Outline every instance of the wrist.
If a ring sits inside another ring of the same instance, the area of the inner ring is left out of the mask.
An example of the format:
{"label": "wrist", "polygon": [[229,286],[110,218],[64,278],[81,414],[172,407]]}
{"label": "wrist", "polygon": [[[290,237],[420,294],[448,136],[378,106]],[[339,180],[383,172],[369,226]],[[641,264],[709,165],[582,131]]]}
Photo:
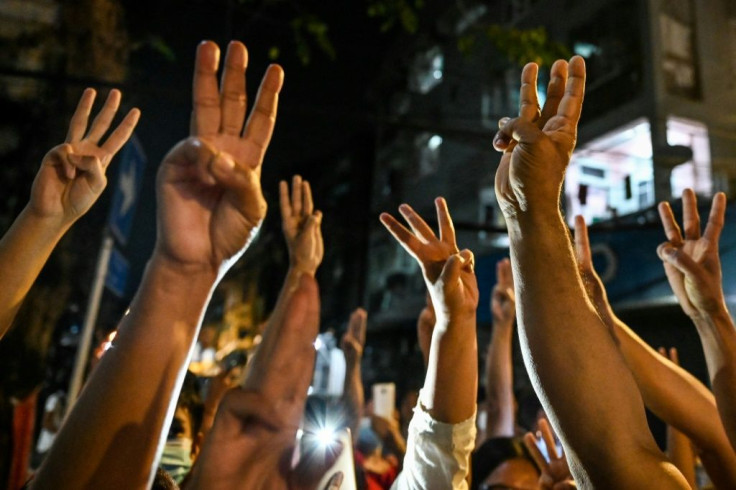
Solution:
{"label": "wrist", "polygon": [[16,220],[18,222],[41,231],[50,238],[55,236],[58,240],[67,232],[75,220],[64,216],[63,214],[56,215],[56,214],[51,215],[38,212],[33,206],[29,203],[21,212]]}
{"label": "wrist", "polygon": [[156,248],[149,262],[149,268],[166,277],[174,284],[185,285],[196,288],[200,288],[210,290],[217,282],[219,278],[218,272],[211,264],[205,263],[183,262],[172,257]]}
{"label": "wrist", "polygon": [[712,311],[704,312],[698,312],[698,314],[691,316],[691,319],[699,330],[702,329],[713,329],[722,326],[728,326],[733,328],[733,321],[729,313],[725,304],[721,304],[718,308]]}

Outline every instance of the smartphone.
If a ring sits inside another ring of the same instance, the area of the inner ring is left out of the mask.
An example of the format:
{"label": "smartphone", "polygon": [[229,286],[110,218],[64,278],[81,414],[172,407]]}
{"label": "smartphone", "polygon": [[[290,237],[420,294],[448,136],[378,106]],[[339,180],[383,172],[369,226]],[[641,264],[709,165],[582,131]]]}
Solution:
{"label": "smartphone", "polygon": [[325,474],[316,487],[317,490],[325,490],[331,478],[338,472],[343,472],[343,480],[339,490],[357,490],[357,484],[354,463],[353,446],[350,429],[344,428],[335,433],[335,440],[340,442],[342,446],[342,451],[333,465]]}
{"label": "smartphone", "polygon": [[395,393],[396,389],[394,383],[377,383],[372,386],[373,394],[373,398],[374,414],[388,419],[392,419],[394,415],[395,405]]}

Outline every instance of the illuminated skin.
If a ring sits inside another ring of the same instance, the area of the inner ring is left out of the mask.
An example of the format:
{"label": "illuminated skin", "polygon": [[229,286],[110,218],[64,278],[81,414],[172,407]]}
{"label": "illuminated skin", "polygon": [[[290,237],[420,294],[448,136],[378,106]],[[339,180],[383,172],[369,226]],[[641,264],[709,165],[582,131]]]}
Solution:
{"label": "illuminated skin", "polygon": [[76,489],[81,488],[110,488],[149,489],[155,472],[156,456],[166,437],[164,426],[173,412],[193,344],[213,290],[223,275],[242,254],[257,232],[266,212],[260,181],[261,164],[274,127],[279,93],[284,78],[280,67],[272,66],[266,71],[251,115],[241,133],[245,117],[245,70],[248,52],[240,42],[229,43],[221,85],[217,85],[220,49],[213,42],[203,42],[198,46],[193,87],[193,106],[190,136],[173,147],[160,165],[157,178],[157,238],[153,253],[129,312],[121,321],[113,347],[105,354],[92,374],[32,484],[32,488]]}
{"label": "illuminated skin", "polygon": [[8,331],[20,306],[57,243],[73,224],[90,209],[102,193],[107,184],[106,171],[112,159],[131,136],[140,116],[139,109],[132,109],[107,138],[103,140],[120,105],[121,93],[116,89],[111,90],[104,105],[90,126],[89,117],[97,92],[89,87],[83,93],[70,123],[68,134],[64,143],[53,148],[45,155],[34,181],[29,202],[0,241],[0,267],[3,286],[0,290],[0,338]]}
{"label": "illuminated skin", "polygon": [[594,269],[586,223],[580,215],[575,218],[575,249],[579,271],[589,297],[604,324],[617,339],[619,349],[635,380],[644,402],[651,411],[670,426],[677,429],[692,440],[697,447],[704,466],[717,488],[730,488],[736,486],[736,454],[732,449],[719,415],[715,397],[708,388],[696,378],[667,358],[660,355],[637,335],[631,328],[618,318],[607,299],[607,294],[602,281]]}
{"label": "illuminated skin", "polygon": [[[534,387],[556,432],[562,441],[575,481],[583,488],[640,488],[644,483],[651,488],[689,488],[684,478],[657,447],[647,426],[643,403],[635,382],[608,330],[589,301],[579,275],[566,224],[559,210],[559,199],[566,169],[576,142],[585,84],[585,66],[582,57],[573,57],[569,63],[561,60],[552,65],[547,100],[540,113],[537,94],[537,66],[531,62],[522,71],[520,95],[520,116],[505,122],[494,139],[495,148],[504,152],[496,174],[496,195],[508,226],[517,306],[517,320],[523,356]],[[590,346],[596,346],[595,355],[591,355]]]}

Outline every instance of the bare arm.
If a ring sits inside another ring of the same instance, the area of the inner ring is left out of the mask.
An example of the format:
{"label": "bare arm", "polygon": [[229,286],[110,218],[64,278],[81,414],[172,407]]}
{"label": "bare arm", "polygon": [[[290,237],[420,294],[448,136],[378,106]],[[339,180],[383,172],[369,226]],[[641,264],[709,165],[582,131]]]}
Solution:
{"label": "bare arm", "polygon": [[589,296],[604,323],[614,334],[622,354],[633,375],[645,404],[650,410],[669,425],[682,432],[693,441],[700,450],[703,463],[712,479],[720,489],[736,485],[736,455],[730,445],[718,413],[715,398],[708,388],[689,373],[665,357],[659,355],[630,328],[616,316],[608,301],[606,292],[602,282],[593,267],[587,229],[583,217],[577,216],[575,223],[575,246],[579,270]]}
{"label": "bare arm", "polygon": [[400,211],[412,229],[413,234],[391,216],[385,213],[381,215],[381,221],[405,249],[420,263],[436,314],[436,322],[431,339],[427,373],[420,401],[435,420],[452,424],[466,420],[475,413],[475,401],[477,386],[477,349],[475,337],[475,314],[478,300],[477,285],[474,274],[472,251],[458,252],[453,225],[444,199],[439,198],[435,200],[440,231],[439,238],[409,205],[401,205]]}
{"label": "bare arm", "polygon": [[361,362],[366,335],[367,312],[361,308],[357,308],[351,315],[346,333],[342,336],[341,347],[346,357],[346,370],[342,400],[342,405],[345,411],[346,424],[351,430],[353,440],[357,441],[360,422],[363,415],[364,395],[364,389],[361,376]]}
{"label": "bare arm", "polygon": [[659,246],[657,252],[663,263],[668,280],[684,311],[694,322],[701,340],[719,412],[732,447],[736,449],[736,329],[727,308],[722,288],[722,275],[718,247],[718,243],[725,219],[726,197],[722,192],[714,196],[707,225],[701,237],[700,224],[695,195],[691,188],[683,191],[683,209],[684,239],[668,203],[661,203],[659,208],[660,214],[668,241]]}
{"label": "bare arm", "polygon": [[588,299],[580,279],[564,221],[559,211],[559,197],[566,167],[575,143],[584,90],[585,68],[582,58],[574,57],[568,64],[560,60],[553,65],[546,105],[539,118],[536,90],[536,64],[527,65],[522,74],[520,117],[506,122],[494,140],[494,146],[505,151],[496,175],[496,194],[508,224],[512,265],[516,290],[518,322],[523,355],[534,386],[556,431],[560,435],[576,482],[584,488],[637,488],[645,484],[653,488],[687,488],[686,481],[658,449],[647,427],[643,404],[635,382],[608,331]]}
{"label": "bare arm", "polygon": [[106,186],[105,172],[113,157],[130,137],[138,121],[140,111],[133,109],[103,143],[102,138],[108,130],[119,107],[121,95],[117,89],[111,91],[104,106],[87,132],[88,119],[96,94],[93,89],[86,89],[71,120],[66,142],[52,149],[45,156],[33,184],[30,201],[0,241],[0,267],[3,286],[0,290],[0,338],[8,331],[21,304],[53,250],[61,238],[77,219],[86,213],[98,198]]}
{"label": "bare arm", "polygon": [[491,301],[491,310],[493,321],[493,328],[486,358],[486,389],[488,400],[488,427],[486,433],[486,438],[495,437],[513,437],[515,432],[515,413],[513,387],[512,343],[514,331],[513,327],[515,316],[515,300],[511,264],[508,258],[498,262],[496,268],[497,282],[493,289]]}
{"label": "bare arm", "polygon": [[257,108],[240,136],[245,110],[244,101],[246,52],[242,44],[234,42],[229,45],[221,95],[216,78],[220,50],[210,41],[198,47],[194,85],[194,110],[192,114],[192,136],[176,145],[163,160],[157,178],[157,239],[155,249],[129,313],[122,321],[113,346],[101,360],[61,430],[55,443],[32,485],[36,488],[149,488],[155,469],[155,456],[166,436],[163,427],[173,412],[192,346],[204,311],[215,283],[241,255],[254,236],[265,215],[266,205],[260,187],[260,165],[273,128],[282,75],[280,68],[272,67],[265,75],[256,102]]}

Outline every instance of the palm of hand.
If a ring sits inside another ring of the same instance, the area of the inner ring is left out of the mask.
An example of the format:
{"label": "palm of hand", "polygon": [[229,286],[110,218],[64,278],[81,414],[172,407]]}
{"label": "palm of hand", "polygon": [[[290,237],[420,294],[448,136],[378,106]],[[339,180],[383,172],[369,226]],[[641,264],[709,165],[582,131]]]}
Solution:
{"label": "palm of hand", "polygon": [[492,310],[493,318],[495,323],[508,323],[512,321],[515,313],[515,303],[507,291],[504,290],[497,285],[494,289],[492,297]]}
{"label": "palm of hand", "polygon": [[119,107],[121,94],[118,90],[111,90],[103,107],[88,130],[88,118],[97,93],[91,89],[86,89],[81,97],[70,124],[66,142],[53,148],[45,155],[38,173],[33,184],[30,204],[34,212],[43,217],[56,217],[72,222],[85,213],[99,197],[106,185],[105,171],[114,156],[130,137],[137,123],[141,111],[133,108],[102,144],[101,139],[108,130]]}
{"label": "palm of hand", "polygon": [[229,45],[222,77],[222,86],[218,89],[217,74],[220,51],[214,43],[204,42],[198,47],[194,80],[191,137],[177,144],[164,159],[158,175],[159,205],[158,250],[171,259],[182,263],[210,267],[219,272],[226,269],[240,256],[257,232],[267,208],[260,186],[261,164],[274,127],[278,97],[284,74],[279,66],[270,66],[262,81],[253,112],[241,134],[245,117],[245,68],[247,64],[247,52],[241,43],[234,42]]}
{"label": "palm of hand", "polygon": [[[202,178],[197,163],[192,157],[197,151],[192,148],[207,148],[192,138],[177,145],[163,161],[159,174],[161,202],[159,208],[161,232],[159,238],[163,250],[170,256],[183,263],[205,262],[217,269],[223,261],[236,259],[256,234],[266,212],[267,206],[258,182],[253,174],[248,175],[247,184],[240,189],[230,189],[211,184]],[[245,200],[241,196],[244,189],[248,194]],[[228,158],[230,155],[220,154],[219,159]],[[217,158],[210,151],[209,158]]]}

